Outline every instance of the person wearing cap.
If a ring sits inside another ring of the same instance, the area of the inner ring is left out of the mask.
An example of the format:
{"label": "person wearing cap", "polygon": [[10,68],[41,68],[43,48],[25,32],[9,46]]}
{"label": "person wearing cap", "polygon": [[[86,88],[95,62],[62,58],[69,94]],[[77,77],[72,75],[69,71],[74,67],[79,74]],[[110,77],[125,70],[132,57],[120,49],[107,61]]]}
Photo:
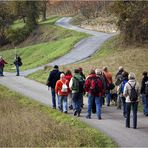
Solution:
{"label": "person wearing cap", "polygon": [[[126,103],[126,127],[129,128],[130,128],[130,116],[131,108],[132,106],[133,114],[133,128],[136,129],[137,127],[137,116],[138,102],[139,102],[138,97],[140,93],[139,89],[139,85],[137,81],[136,82],[136,77],[134,73],[130,72],[128,76],[128,80],[129,79],[127,83],[126,83],[124,88],[123,95],[126,99],[125,101]],[[136,94],[137,92],[137,97],[136,101],[132,101],[130,97],[132,88],[135,88]]]}
{"label": "person wearing cap", "polygon": [[4,67],[6,63],[7,65],[7,62],[2,58],[4,57],[0,56],[0,76],[4,76],[3,73]]}
{"label": "person wearing cap", "polygon": [[[60,73],[59,68],[56,64],[55,66],[54,66],[52,71],[50,71],[49,76],[47,82],[47,86],[50,87],[51,87],[52,101],[52,108],[55,109],[56,109],[56,98],[55,87],[56,83],[60,78],[61,71]],[[57,103],[58,101],[58,108],[60,103],[59,102],[59,97]]]}
{"label": "person wearing cap", "polygon": [[[61,73],[60,76],[60,81],[59,79],[56,83],[55,90],[56,94],[58,94],[59,98],[59,110],[62,112],[67,113],[68,112],[68,108],[67,97],[70,91],[69,90],[69,81],[65,78],[65,74]],[[67,86],[64,86],[65,85]]]}

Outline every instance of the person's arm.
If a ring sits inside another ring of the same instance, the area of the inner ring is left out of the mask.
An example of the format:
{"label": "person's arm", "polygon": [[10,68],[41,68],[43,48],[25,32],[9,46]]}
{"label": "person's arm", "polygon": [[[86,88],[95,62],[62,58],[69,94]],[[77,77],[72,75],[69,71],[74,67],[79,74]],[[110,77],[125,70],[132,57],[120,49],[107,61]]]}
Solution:
{"label": "person's arm", "polygon": [[128,92],[127,83],[126,83],[124,88],[123,95],[125,97],[129,96],[128,95]]}

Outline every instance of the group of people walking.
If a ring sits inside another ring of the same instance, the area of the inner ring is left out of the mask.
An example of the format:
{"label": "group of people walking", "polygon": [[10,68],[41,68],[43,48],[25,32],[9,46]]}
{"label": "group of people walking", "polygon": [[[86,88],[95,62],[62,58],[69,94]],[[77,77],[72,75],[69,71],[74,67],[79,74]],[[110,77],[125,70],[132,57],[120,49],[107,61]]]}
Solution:
{"label": "group of people walking", "polygon": [[[120,66],[115,78],[115,83],[114,85],[111,72],[109,72],[107,67],[103,67],[103,69],[91,69],[89,74],[86,78],[83,73],[83,69],[79,68],[74,70],[74,75],[69,69],[65,72],[59,72],[59,68],[56,64],[53,70],[49,74],[47,85],[51,87],[52,99],[52,105],[54,109],[58,108],[62,112],[67,113],[68,109],[73,109],[73,115],[79,117],[83,108],[83,97],[85,93],[88,98],[88,102],[87,113],[86,118],[90,119],[94,106],[96,111],[97,119],[102,119],[101,112],[101,108],[105,101],[107,106],[111,106],[110,105],[112,98],[112,90],[116,87],[116,98],[117,108],[119,109],[123,108],[123,115],[126,119],[126,127],[129,128],[130,126],[130,113],[132,107],[133,113],[133,128],[137,128],[137,112],[140,93],[142,97],[143,109],[145,115],[148,116],[148,96],[147,92],[148,86],[148,79],[147,72],[144,71],[141,86],[141,90],[137,80],[136,82],[136,77],[134,73],[130,72],[130,73],[127,72]],[[57,101],[55,100],[57,96]],[[106,102],[105,100],[106,97]]]}
{"label": "group of people walking", "polygon": [[[16,54],[13,64],[16,66],[16,76],[19,76],[20,75],[19,71],[19,67],[22,66],[22,62],[20,56],[19,56]],[[0,76],[4,76],[3,72],[4,70],[5,64],[9,64],[2,58],[4,57],[0,56]]]}

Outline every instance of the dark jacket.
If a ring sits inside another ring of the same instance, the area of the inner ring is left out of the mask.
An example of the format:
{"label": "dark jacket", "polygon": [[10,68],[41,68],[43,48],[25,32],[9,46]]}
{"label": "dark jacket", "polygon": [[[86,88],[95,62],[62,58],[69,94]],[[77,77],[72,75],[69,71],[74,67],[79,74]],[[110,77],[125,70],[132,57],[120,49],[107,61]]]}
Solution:
{"label": "dark jacket", "polygon": [[141,94],[145,94],[145,82],[147,82],[148,80],[148,76],[144,76],[141,83],[141,88],[140,92]]}
{"label": "dark jacket", "polygon": [[47,83],[48,87],[50,87],[54,89],[55,89],[56,82],[60,79],[60,76],[61,72],[57,69],[55,69],[51,71],[48,78],[48,82]]}

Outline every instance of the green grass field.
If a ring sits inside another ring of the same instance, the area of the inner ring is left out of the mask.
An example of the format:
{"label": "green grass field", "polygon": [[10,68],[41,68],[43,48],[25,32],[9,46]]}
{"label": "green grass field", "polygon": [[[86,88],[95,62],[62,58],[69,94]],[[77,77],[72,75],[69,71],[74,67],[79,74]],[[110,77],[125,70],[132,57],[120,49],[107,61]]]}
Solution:
{"label": "green grass field", "polygon": [[[15,65],[12,66],[14,59],[16,53],[21,56],[23,63],[23,67],[22,65],[21,70],[23,70],[37,67],[38,66],[42,66],[40,65],[46,64],[55,59],[65,54],[70,51],[73,46],[80,40],[88,36],[87,34],[81,33],[75,31],[67,30],[63,28],[55,26],[54,23],[59,17],[53,17],[48,20],[44,22],[41,23],[35,32],[33,32],[34,34],[37,33],[38,35],[34,37],[30,37],[25,41],[21,44],[29,45],[27,46],[25,47],[12,49],[0,52],[0,53],[9,64],[7,66],[6,64],[5,70],[7,71],[11,71],[14,66]],[[31,45],[28,44],[30,44],[31,41]]]}
{"label": "green grass field", "polygon": [[84,123],[79,121],[78,119],[72,117],[58,111],[42,105],[34,101],[30,100],[26,97],[20,95],[5,88],[0,85],[0,114],[1,118],[0,127],[0,146],[3,147],[61,147],[117,147],[117,145],[107,136],[103,134],[97,130],[91,128]]}

